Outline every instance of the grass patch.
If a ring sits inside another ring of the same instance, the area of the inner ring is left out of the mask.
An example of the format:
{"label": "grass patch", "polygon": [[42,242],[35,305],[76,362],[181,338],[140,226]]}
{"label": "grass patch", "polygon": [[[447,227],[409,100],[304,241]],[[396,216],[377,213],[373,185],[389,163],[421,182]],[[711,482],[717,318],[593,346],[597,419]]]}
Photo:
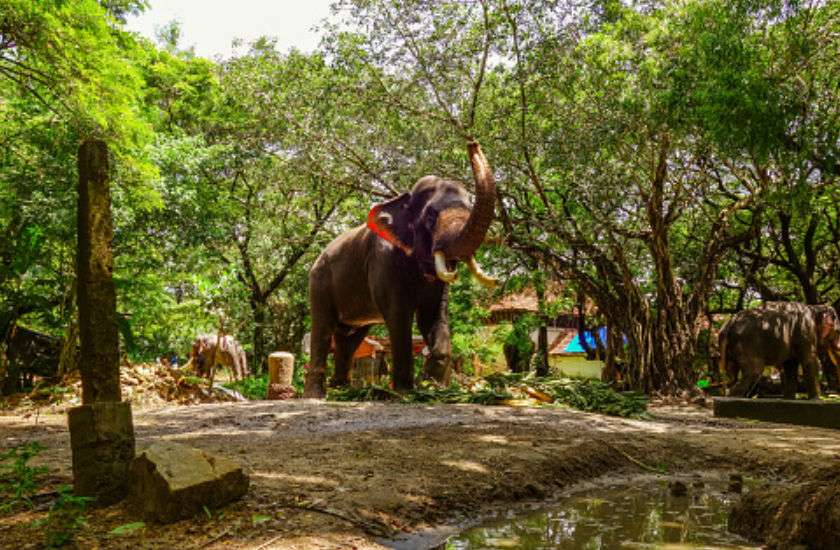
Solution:
{"label": "grass patch", "polygon": [[249,400],[264,400],[267,394],[268,380],[268,374],[247,377],[236,381],[223,384],[223,387],[237,391]]}

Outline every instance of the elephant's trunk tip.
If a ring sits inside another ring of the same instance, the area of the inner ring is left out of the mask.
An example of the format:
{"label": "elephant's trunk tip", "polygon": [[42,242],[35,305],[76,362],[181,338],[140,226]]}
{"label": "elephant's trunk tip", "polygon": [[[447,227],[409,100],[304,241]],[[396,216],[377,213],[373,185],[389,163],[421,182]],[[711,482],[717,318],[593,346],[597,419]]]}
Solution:
{"label": "elephant's trunk tip", "polygon": [[450,259],[469,260],[481,244],[494,217],[496,194],[495,182],[492,170],[477,141],[473,140],[467,144],[468,153],[475,182],[475,203],[469,217],[460,234],[455,240],[447,252]]}

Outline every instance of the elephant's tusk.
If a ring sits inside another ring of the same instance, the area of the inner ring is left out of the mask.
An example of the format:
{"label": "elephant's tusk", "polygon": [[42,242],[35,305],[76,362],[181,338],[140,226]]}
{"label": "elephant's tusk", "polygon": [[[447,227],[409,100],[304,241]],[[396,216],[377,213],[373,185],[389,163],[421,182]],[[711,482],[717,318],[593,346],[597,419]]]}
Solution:
{"label": "elephant's tusk", "polygon": [[443,251],[436,251],[433,253],[436,275],[440,280],[446,283],[452,283],[457,277],[457,271],[448,271],[446,263],[446,257]]}
{"label": "elephant's tusk", "polygon": [[473,256],[471,256],[468,261],[468,266],[471,272],[478,282],[483,286],[490,289],[496,288],[497,280],[489,276],[483,272]]}
{"label": "elephant's tusk", "polygon": [[838,360],[838,356],[835,353],[833,349],[829,348],[828,349],[828,354],[832,362],[835,366],[840,367],[840,360]]}

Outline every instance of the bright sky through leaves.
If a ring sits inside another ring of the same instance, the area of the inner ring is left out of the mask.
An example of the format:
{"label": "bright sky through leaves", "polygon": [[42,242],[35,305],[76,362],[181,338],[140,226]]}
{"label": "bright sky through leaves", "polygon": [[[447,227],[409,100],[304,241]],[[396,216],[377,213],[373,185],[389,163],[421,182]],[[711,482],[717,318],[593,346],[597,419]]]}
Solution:
{"label": "bright sky through leaves", "polygon": [[329,14],[329,6],[332,0],[211,0],[152,0],[150,9],[139,16],[129,18],[128,28],[154,40],[156,29],[174,20],[180,21],[182,32],[182,47],[194,46],[196,55],[210,58],[231,56],[233,52],[232,43],[235,38],[242,38],[245,44],[261,36],[276,37],[281,51],[294,47],[308,52],[318,46],[319,36],[312,28]]}

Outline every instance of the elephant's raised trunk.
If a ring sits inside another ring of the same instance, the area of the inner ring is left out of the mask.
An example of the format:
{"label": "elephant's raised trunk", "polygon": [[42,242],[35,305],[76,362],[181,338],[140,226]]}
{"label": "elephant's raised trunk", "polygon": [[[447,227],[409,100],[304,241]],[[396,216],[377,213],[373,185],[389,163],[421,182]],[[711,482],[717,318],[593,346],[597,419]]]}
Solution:
{"label": "elephant's raised trunk", "polygon": [[496,196],[494,177],[491,168],[478,143],[474,141],[468,144],[468,152],[476,185],[475,190],[475,203],[461,232],[444,251],[448,259],[466,261],[470,259],[481,244],[494,217],[494,211]]}

